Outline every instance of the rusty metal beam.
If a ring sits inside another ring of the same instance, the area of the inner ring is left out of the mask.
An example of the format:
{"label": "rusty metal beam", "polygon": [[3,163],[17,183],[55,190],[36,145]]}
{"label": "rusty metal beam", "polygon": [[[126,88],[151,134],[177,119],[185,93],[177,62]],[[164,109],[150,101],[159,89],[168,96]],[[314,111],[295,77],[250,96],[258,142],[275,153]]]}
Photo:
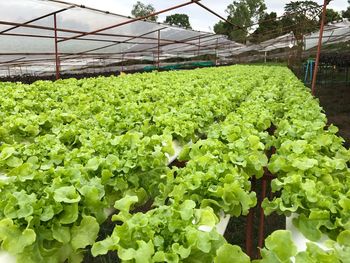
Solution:
{"label": "rusty metal beam", "polygon": [[197,54],[199,57],[201,45],[201,35],[199,35],[198,42],[198,54]]}
{"label": "rusty metal beam", "polygon": [[[198,36],[194,36],[196,37],[192,37],[184,39],[183,39],[177,43],[164,43],[160,45],[161,47],[174,44],[183,44],[197,46],[197,44],[193,43],[188,43],[188,41],[193,41],[197,40]],[[157,48],[157,45],[155,45],[155,46],[144,49],[135,52],[141,52],[150,51],[150,53],[153,49]],[[204,34],[206,35],[202,38],[206,38],[214,35],[216,34]],[[180,47],[175,47],[175,49],[182,48]],[[128,53],[130,53],[129,51]]]}
{"label": "rusty metal beam", "polygon": [[238,25],[234,24],[220,15],[215,12],[206,6],[201,3],[197,0],[193,0],[194,4],[195,3],[204,9],[218,17],[222,20],[234,27],[236,27],[236,28],[244,30],[244,28]]}
{"label": "rusty metal beam", "polygon": [[[30,56],[46,56],[50,55],[54,56],[56,54],[53,52],[39,52],[33,53],[35,52],[28,52],[16,53],[10,52],[12,53],[0,53],[0,56],[11,56],[15,55]],[[115,52],[95,53],[87,53],[86,56],[106,56],[120,54],[126,53],[131,54],[135,54],[149,51],[149,53],[152,53],[154,51],[150,50],[139,50],[137,51],[131,51],[127,52],[123,51],[124,52]],[[66,55],[64,56],[73,55],[77,55],[77,53],[73,53],[65,52],[66,53],[60,52],[60,54],[61,56]],[[184,53],[187,52],[192,52],[193,54],[193,50],[185,50]],[[212,46],[212,44],[208,45],[208,46]],[[152,49],[156,48],[157,47],[153,47]],[[207,46],[202,46],[202,47],[206,47]]]}
{"label": "rusty metal beam", "polygon": [[[168,27],[162,27],[162,28],[141,34],[142,35],[132,37],[127,39],[127,40],[116,42],[113,43],[105,46],[92,49],[87,50],[85,51],[79,52],[75,55],[81,55],[86,54],[90,52],[99,50],[103,49],[120,44],[125,43],[133,44],[132,43],[134,42],[128,42],[131,40],[145,36],[149,34],[155,33],[156,32],[160,30],[166,29]],[[152,43],[137,43],[140,44],[154,44]],[[159,38],[156,40],[159,41]]]}
{"label": "rusty metal beam", "polygon": [[[198,38],[196,37],[191,37],[189,38],[183,39],[179,41],[176,41],[180,43],[168,43],[160,44],[161,47],[164,46],[175,44],[183,44],[197,46],[197,44],[193,43],[188,43],[188,41],[196,40]],[[128,51],[123,51],[123,53],[130,53],[128,54],[135,53],[139,53],[147,51],[153,52],[151,50],[155,48],[157,48],[158,44],[156,42],[155,45],[151,47],[146,48],[141,50],[136,51],[132,51],[126,52]],[[206,38],[216,34],[209,33],[211,34],[205,34],[203,38]],[[79,55],[79,53],[75,53],[75,55]],[[87,52],[86,52],[85,54],[91,54]],[[155,30],[156,33],[159,30]],[[149,44],[154,44],[152,43],[146,43]],[[114,53],[117,54],[121,54],[119,53]],[[162,40],[161,37],[160,40]],[[101,49],[105,47],[100,48]],[[161,29],[163,29],[162,27]]]}
{"label": "rusty metal beam", "polygon": [[158,30],[158,41],[157,56],[157,67],[159,71],[160,68],[160,30]]}
{"label": "rusty metal beam", "polygon": [[[202,44],[210,41],[213,41],[214,39],[214,41],[222,37],[217,37],[215,38],[214,38],[206,40],[202,41],[204,40],[201,41],[201,45],[200,49],[201,48],[210,46],[215,44],[213,43],[208,45],[204,45]],[[165,50],[168,52],[168,51],[172,51],[183,48],[185,47],[175,47],[173,48]],[[227,41],[229,41],[228,39]]]}
{"label": "rusty metal beam", "polygon": [[[42,26],[36,25],[32,25],[28,24],[24,25],[20,23],[15,22],[1,21],[0,19],[0,24],[5,25],[19,25],[22,27],[47,30],[52,31],[56,30],[52,27]],[[102,33],[97,33],[94,35],[101,36],[117,37],[130,38],[135,37],[135,35],[118,34]],[[58,33],[59,32],[72,33],[80,34],[87,33],[87,32],[69,29],[57,28]],[[160,40],[164,42],[175,43],[182,43],[179,41],[175,40],[162,39]],[[153,40],[157,41],[157,37],[138,37],[141,39]],[[108,39],[110,40],[108,41],[116,41],[114,40]]]}
{"label": "rusty metal beam", "polygon": [[71,9],[75,7],[76,6],[72,5],[71,6],[52,12],[36,18],[19,24],[11,27],[11,28],[6,29],[0,32],[0,35],[7,32],[15,29],[20,27],[42,19],[65,11]]}
{"label": "rusty metal beam", "polygon": [[[247,255],[251,258],[253,257],[253,236],[254,216],[254,208],[250,208],[247,216],[246,223],[245,239],[246,251]],[[252,177],[251,180],[251,191],[255,192],[256,190],[256,181],[255,177]]]}
{"label": "rusty metal beam", "polygon": [[[194,1],[192,0],[191,1],[178,5],[165,9],[152,13],[148,15],[136,18],[131,19],[123,22],[106,27],[102,28],[89,32],[82,33],[78,35],[66,38],[60,41],[61,42],[66,41],[88,35],[93,35],[97,33],[99,33],[106,30],[111,29],[125,25],[152,17],[169,11],[192,4]],[[198,1],[200,0],[196,0]]]}
{"label": "rusty metal beam", "polygon": [[[193,43],[188,43],[188,41],[195,41],[199,38],[197,37],[193,38],[191,38],[191,39],[184,42],[183,44],[187,46],[192,44],[193,46]],[[180,48],[184,48],[184,46],[178,47],[179,46],[171,48],[170,48],[165,51],[170,51],[179,49]],[[210,37],[213,35],[208,35],[207,37],[205,34],[203,38],[203,35],[201,35],[201,39]],[[163,44],[163,46],[169,45],[167,44]],[[202,43],[205,42],[207,41],[202,41]],[[211,40],[206,40],[209,41]],[[198,43],[197,46],[198,48]]]}
{"label": "rusty metal beam", "polygon": [[60,66],[58,50],[58,46],[57,31],[57,15],[55,14],[53,15],[54,21],[54,31],[55,49],[55,65],[56,75],[56,79],[57,81],[60,77]]}
{"label": "rusty metal beam", "polygon": [[26,58],[27,57],[23,57],[14,59],[8,61],[0,62],[0,64],[8,64],[21,60]]}
{"label": "rusty metal beam", "polygon": [[315,65],[314,71],[313,74],[312,85],[311,90],[313,95],[315,95],[316,87],[317,76],[320,58],[320,53],[321,51],[323,34],[327,8],[328,0],[324,0],[324,2],[322,12],[321,22],[317,50]]}
{"label": "rusty metal beam", "polygon": [[[54,36],[44,35],[28,34],[10,33],[4,33],[1,35],[8,36],[17,36],[24,37],[41,38],[50,39],[54,39]],[[78,40],[98,42],[105,42],[119,44],[119,43],[123,43],[125,42],[124,40],[122,41],[106,40],[102,39],[84,38],[79,38],[81,39],[76,39]],[[144,42],[129,42],[128,40],[128,43],[133,44],[144,44]],[[57,39],[63,39],[63,37],[57,37]]]}

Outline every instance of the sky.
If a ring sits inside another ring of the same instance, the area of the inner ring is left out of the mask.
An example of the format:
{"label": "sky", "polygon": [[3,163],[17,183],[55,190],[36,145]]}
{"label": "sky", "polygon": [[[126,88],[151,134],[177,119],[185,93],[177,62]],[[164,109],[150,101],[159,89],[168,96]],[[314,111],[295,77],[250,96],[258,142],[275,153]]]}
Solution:
{"label": "sky", "polygon": [[[196,4],[192,4],[166,13],[159,16],[158,21],[163,22],[166,16],[175,13],[184,13],[188,15],[193,29],[204,31],[212,31],[213,25],[221,20]],[[102,0],[98,1],[94,0],[66,0],[69,2],[80,4],[90,7],[112,12],[123,15],[130,16],[132,7],[138,1],[134,0]],[[205,5],[222,16],[226,17],[228,15],[225,13],[226,7],[234,0],[202,0],[201,3]],[[160,10],[183,3],[188,2],[188,0],[172,0],[168,1],[162,0],[142,0],[140,1],[146,4],[152,4],[157,11]],[[285,4],[290,2],[290,0],[265,0],[268,12],[276,11],[278,15],[282,15]],[[328,7],[338,11],[345,10],[348,5],[347,0],[332,0]],[[323,0],[316,0],[319,4],[323,4]]]}

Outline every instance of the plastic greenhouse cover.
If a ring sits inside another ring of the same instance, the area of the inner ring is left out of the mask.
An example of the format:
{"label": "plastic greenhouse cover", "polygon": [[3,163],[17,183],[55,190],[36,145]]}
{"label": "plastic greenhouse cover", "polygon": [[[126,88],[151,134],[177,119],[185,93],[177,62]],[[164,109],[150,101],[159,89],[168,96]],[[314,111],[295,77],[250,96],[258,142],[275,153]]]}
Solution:
{"label": "plastic greenhouse cover", "polygon": [[[186,41],[209,33],[183,29],[158,23],[143,21],[136,21],[118,27],[105,30],[96,35],[91,34],[67,41],[59,42],[59,53],[80,53],[95,49],[100,53],[117,53],[138,52],[142,54],[142,50],[154,47],[158,45],[158,29],[161,33],[160,45],[172,44],[176,41]],[[2,35],[0,44],[2,53],[12,53],[25,51],[25,53],[38,53],[53,52],[54,48],[53,33],[53,15],[28,24],[33,25],[51,28],[51,30],[38,28],[24,27],[16,27]],[[74,7],[57,14],[57,25],[58,29],[66,29],[75,31],[88,32],[130,20],[130,18],[114,14],[89,9],[74,5]],[[44,15],[69,7],[71,5],[51,1],[37,0],[13,0],[9,1],[1,1],[0,6],[0,14],[1,20],[10,22],[23,23]],[[63,38],[79,35],[75,33],[58,31],[58,37],[60,41]],[[18,34],[23,34],[48,37],[47,39],[43,38],[16,36]],[[1,25],[2,31],[11,27],[7,25]],[[123,41],[127,43],[117,43]]]}
{"label": "plastic greenhouse cover", "polygon": [[243,46],[220,36],[212,33],[189,30],[164,24],[146,21],[136,21],[104,30],[96,34],[89,34],[73,39],[65,39],[131,20],[131,18],[60,1],[42,0],[12,0],[0,2],[0,75],[12,74],[18,71],[22,74],[37,74],[54,71],[55,61],[54,18],[52,14],[56,12],[58,43],[58,49],[61,71],[72,70],[91,65],[101,66],[119,62],[124,59],[155,59],[159,44],[159,52],[161,60],[172,57],[189,57],[201,54],[212,54],[224,49]]}
{"label": "plastic greenhouse cover", "polygon": [[[323,36],[322,40],[322,44],[331,44],[349,41],[350,39],[350,22],[348,19],[344,19],[343,21],[332,23],[327,24],[324,28]],[[305,50],[308,50],[312,48],[317,46],[318,43],[319,31],[317,31],[305,36]]]}
{"label": "plastic greenhouse cover", "polygon": [[290,48],[294,46],[296,44],[296,40],[294,35],[292,31],[290,33],[280,36],[274,39],[272,39],[262,42],[258,44],[249,45],[232,51],[231,54],[234,55],[242,54],[242,53],[251,51],[264,52],[271,51],[276,49],[285,48],[289,47]]}
{"label": "plastic greenhouse cover", "polygon": [[[19,74],[52,74],[55,70],[55,54],[54,21],[53,12],[57,12],[56,18],[57,22],[58,49],[60,64],[60,70],[64,72],[73,72],[91,70],[89,67],[97,66],[97,70],[103,70],[103,67],[117,70],[116,63],[126,60],[149,60],[155,62],[158,58],[162,61],[168,58],[179,57],[189,58],[207,54],[215,54],[222,60],[249,51],[263,52],[281,48],[292,47],[295,43],[295,39],[292,33],[254,45],[244,45],[228,40],[226,36],[216,35],[214,33],[189,30],[160,23],[140,20],[107,29],[94,34],[83,34],[128,21],[132,18],[55,0],[12,0],[10,1],[0,1],[0,76]],[[326,26],[324,41],[331,42],[349,39],[350,24],[347,20],[343,22]],[[305,38],[307,49],[317,45],[318,31]],[[52,15],[36,20],[36,19],[49,14]]]}

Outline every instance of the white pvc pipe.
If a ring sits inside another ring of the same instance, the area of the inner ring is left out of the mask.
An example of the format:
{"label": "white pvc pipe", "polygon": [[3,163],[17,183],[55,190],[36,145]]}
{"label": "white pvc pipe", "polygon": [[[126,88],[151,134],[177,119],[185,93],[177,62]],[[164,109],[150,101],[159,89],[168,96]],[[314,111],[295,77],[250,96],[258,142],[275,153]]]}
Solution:
{"label": "white pvc pipe", "polygon": [[173,139],[172,145],[174,150],[174,154],[171,156],[167,153],[165,153],[165,154],[168,159],[168,165],[172,163],[173,161],[177,159],[177,158],[181,152],[183,148],[179,143],[178,141],[174,140]]}
{"label": "white pvc pipe", "polygon": [[298,217],[298,214],[294,213],[290,216],[286,218],[286,229],[290,231],[292,235],[292,239],[296,246],[297,246],[297,250],[298,252],[305,251],[307,247],[306,245],[309,241],[317,245],[324,250],[329,250],[329,248],[324,245],[324,242],[329,239],[326,235],[323,234],[321,238],[318,242],[314,242],[307,239],[294,225],[292,221],[293,219]]}
{"label": "white pvc pipe", "polygon": [[229,221],[231,217],[232,216],[222,213],[220,216],[220,220],[218,224],[216,226],[217,232],[222,235],[224,235],[225,232],[228,225]]}
{"label": "white pvc pipe", "polygon": [[[220,221],[217,223],[215,227],[218,233],[222,235],[224,235],[225,232],[231,216],[226,214],[222,212],[220,212],[220,218],[219,216]],[[200,230],[204,232],[211,232],[214,227],[215,226],[201,225],[197,228]],[[194,221],[193,223],[195,223]]]}
{"label": "white pvc pipe", "polygon": [[5,251],[0,250],[0,263],[16,263],[16,257],[12,255]]}

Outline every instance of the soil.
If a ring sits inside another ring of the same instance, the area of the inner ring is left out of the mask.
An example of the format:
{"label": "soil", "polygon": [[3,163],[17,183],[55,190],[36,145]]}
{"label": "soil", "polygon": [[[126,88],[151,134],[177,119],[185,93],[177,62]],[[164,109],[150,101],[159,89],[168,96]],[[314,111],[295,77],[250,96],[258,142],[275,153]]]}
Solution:
{"label": "soil", "polygon": [[344,138],[345,142],[344,143],[345,147],[350,148],[350,86],[342,85],[334,86],[323,87],[319,87],[316,91],[316,97],[318,97],[323,108],[327,116],[329,124],[333,124],[339,128],[338,136],[339,135]]}
{"label": "soil", "polygon": [[[240,216],[239,218],[231,217],[227,228],[224,234],[224,236],[229,243],[240,246],[244,252],[248,253],[246,245],[247,234],[246,232],[247,226],[247,216]],[[253,226],[251,240],[252,242],[251,253],[250,257],[253,259],[259,258],[259,249],[258,244],[259,232],[260,214],[261,212],[259,200],[261,200],[261,193],[262,179],[257,179],[255,185],[255,190],[258,201],[258,205],[250,210],[253,212]],[[264,235],[264,241],[273,231],[286,228],[286,217],[283,215],[278,215],[277,213],[273,213],[270,215],[264,217],[264,227],[263,231]],[[272,200],[274,196],[278,196],[280,193],[272,193],[271,190],[269,181],[267,181],[267,186],[266,197],[270,200]]]}

